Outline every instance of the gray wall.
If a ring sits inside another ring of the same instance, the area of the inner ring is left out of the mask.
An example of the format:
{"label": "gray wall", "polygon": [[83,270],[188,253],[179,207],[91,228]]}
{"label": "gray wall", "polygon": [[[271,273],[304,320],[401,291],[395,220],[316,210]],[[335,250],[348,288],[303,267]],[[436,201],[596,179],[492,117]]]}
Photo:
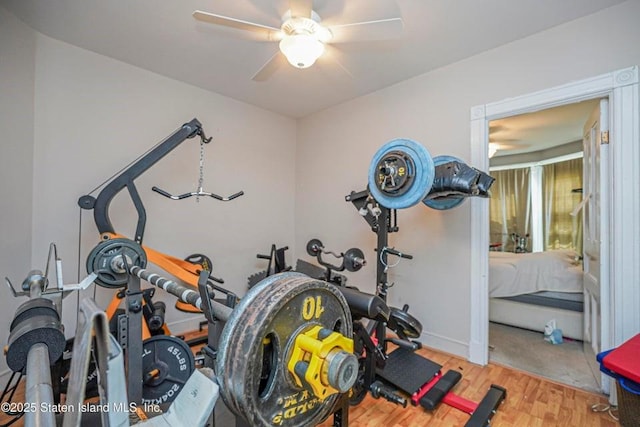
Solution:
{"label": "gray wall", "polygon": [[[362,271],[351,275],[351,283],[372,292],[375,285],[374,235],[352,206],[343,201],[348,191],[365,189],[369,162],[376,150],[389,140],[400,137],[413,139],[425,145],[433,155],[449,154],[468,160],[470,156],[470,107],[524,94],[634,65],[640,64],[640,25],[640,2],[630,1],[623,4],[503,46],[299,120],[298,135],[296,210],[296,243],[300,257],[307,257],[303,252],[304,244],[312,237],[320,238],[326,246],[342,250],[355,246],[361,246],[370,262]],[[467,356],[470,324],[470,209],[467,203],[456,209],[445,212],[434,211],[422,205],[398,212],[400,232],[392,236],[391,243],[401,250],[414,255],[414,261],[403,261],[391,271],[390,280],[396,282],[389,295],[391,305],[411,304],[413,314],[424,324],[423,342],[460,355]]]}
{"label": "gray wall", "polygon": [[[34,190],[32,259],[38,261],[46,256],[48,242],[56,242],[63,261],[65,282],[77,281],[79,230],[81,239],[80,258],[81,277],[86,276],[85,262],[87,254],[99,241],[91,211],[82,211],[80,231],[78,200],[186,122],[197,116],[213,141],[205,147],[204,190],[226,196],[243,189],[247,195],[227,203],[211,199],[173,201],[150,191],[154,185],[177,195],[197,189],[200,145],[197,137],[186,141],[135,181],[147,211],[147,224],[144,243],[152,248],[180,258],[195,253],[205,253],[213,259],[214,274],[225,279],[229,288],[242,296],[246,291],[247,276],[267,266],[254,255],[268,250],[271,243],[289,244],[293,241],[294,175],[296,124],[294,120],[110,59],[39,34],[37,38],[35,108]],[[125,189],[115,198],[111,208],[111,218],[116,232],[132,237],[137,217]],[[196,329],[201,316],[188,315],[172,310],[174,297],[160,295],[171,304],[166,318],[173,332]],[[98,289],[98,303],[106,306],[112,291]],[[74,325],[75,309],[64,309],[65,325]]]}
{"label": "gray wall", "polygon": [[[30,269],[35,268],[44,269],[44,259],[39,259],[38,265],[31,266],[32,207],[33,185],[34,102],[34,86],[36,33],[12,15],[0,7],[0,127],[2,133],[0,147],[0,278],[9,277],[15,286],[20,285]],[[18,303],[9,293],[3,282],[0,291],[0,346],[5,346],[9,332],[8,327]],[[0,357],[0,373],[6,368],[5,358]]]}

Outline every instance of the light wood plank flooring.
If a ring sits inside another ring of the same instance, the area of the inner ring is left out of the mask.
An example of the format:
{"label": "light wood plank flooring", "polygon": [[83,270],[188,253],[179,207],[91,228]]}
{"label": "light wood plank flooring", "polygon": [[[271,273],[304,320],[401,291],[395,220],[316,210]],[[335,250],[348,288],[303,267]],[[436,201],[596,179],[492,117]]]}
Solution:
{"label": "light wood plank flooring", "polygon": [[[524,372],[492,363],[485,367],[472,364],[460,358],[428,349],[421,349],[419,353],[443,366],[443,373],[452,368],[459,371],[464,375],[453,391],[467,399],[477,402],[481,400],[491,384],[497,384],[507,389],[507,397],[492,420],[492,427],[511,426],[517,427],[540,426],[586,427],[593,426],[611,427],[619,425],[606,413],[594,413],[591,409],[593,404],[607,404],[606,397],[549,381]],[[363,403],[351,409],[349,415],[349,427],[417,427],[421,426],[446,427],[463,426],[468,419],[468,415],[446,405],[440,405],[434,412],[428,412],[419,407],[411,407],[403,408],[381,399],[377,400],[368,395]],[[332,425],[330,419],[321,425],[327,427]],[[12,425],[23,426],[23,419]],[[0,425],[7,419],[2,420],[4,414],[0,414]]]}
{"label": "light wood plank flooring", "polygon": [[[494,364],[482,368],[457,357],[426,349],[421,349],[420,354],[443,366],[443,372],[452,369],[460,371],[464,376],[452,391],[467,399],[478,402],[482,399],[491,384],[497,384],[507,389],[507,397],[492,420],[491,427],[560,426],[568,427],[607,426],[615,426],[619,425],[606,413],[594,413],[591,409],[592,405],[608,403],[605,397],[546,380],[524,372]],[[433,412],[428,412],[419,407],[402,408],[384,400],[377,400],[369,396],[360,405],[351,408],[349,416],[349,427],[413,427],[424,426],[443,427],[464,426],[469,416],[449,406],[441,405]],[[328,421],[321,426],[330,426],[332,422]]]}

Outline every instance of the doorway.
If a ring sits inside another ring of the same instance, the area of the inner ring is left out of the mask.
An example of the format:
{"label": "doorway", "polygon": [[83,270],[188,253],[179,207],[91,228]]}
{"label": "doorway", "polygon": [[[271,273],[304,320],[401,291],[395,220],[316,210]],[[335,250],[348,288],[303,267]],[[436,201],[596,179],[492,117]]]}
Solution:
{"label": "doorway", "polygon": [[[600,392],[599,373],[592,371],[588,359],[596,357],[583,349],[585,326],[584,316],[583,225],[583,151],[583,138],[585,126],[594,112],[600,108],[600,99],[594,99],[489,121],[489,172],[496,179],[489,202],[489,282],[489,361],[525,371],[591,392]],[[552,337],[542,338],[546,328],[554,330]]]}
{"label": "doorway", "polygon": [[[638,67],[632,67],[527,95],[498,102],[476,106],[471,109],[471,163],[483,170],[489,170],[488,148],[489,138],[489,121],[596,98],[608,97],[610,101],[610,111],[612,127],[610,134],[611,203],[608,207],[611,218],[611,229],[606,231],[611,235],[610,267],[609,275],[611,286],[609,294],[611,309],[607,319],[603,319],[603,331],[602,348],[610,348],[620,344],[640,330],[640,292],[635,284],[640,282],[640,269],[636,258],[640,251],[640,241],[627,229],[640,230],[640,182],[637,178],[640,174],[640,139],[638,85]],[[488,322],[489,316],[488,281],[489,212],[486,200],[471,200],[471,300],[469,361],[483,365],[488,364]],[[609,382],[602,387],[608,388]]]}

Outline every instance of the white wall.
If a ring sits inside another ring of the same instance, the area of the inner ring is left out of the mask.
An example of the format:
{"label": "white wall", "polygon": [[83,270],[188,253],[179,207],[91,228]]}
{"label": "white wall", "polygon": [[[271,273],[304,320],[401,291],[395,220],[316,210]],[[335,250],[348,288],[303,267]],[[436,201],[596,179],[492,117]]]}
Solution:
{"label": "white wall", "polygon": [[[0,278],[4,283],[4,277],[9,277],[15,286],[19,287],[31,268],[43,269],[44,265],[31,266],[31,237],[33,153],[34,87],[36,33],[0,6],[0,127],[2,131],[0,140]],[[6,345],[9,334],[9,324],[20,301],[13,298],[3,283],[0,290],[0,346]],[[0,373],[6,369],[5,357],[0,357]]]}
{"label": "white wall", "polygon": [[[376,150],[390,139],[401,137],[413,139],[425,145],[433,155],[449,154],[468,160],[470,156],[470,107],[543,89],[630,66],[640,64],[640,25],[640,2],[630,1],[623,4],[503,46],[299,120],[298,135],[296,205],[296,245],[299,257],[307,258],[303,247],[311,237],[320,238],[327,246],[341,251],[357,245],[364,250],[369,263],[362,271],[351,275],[350,283],[370,292],[375,289],[375,235],[344,197],[349,191],[365,189],[369,162]],[[424,323],[423,343],[467,357],[470,325],[469,311],[470,307],[470,211],[467,203],[456,209],[445,212],[434,211],[422,205],[398,212],[400,232],[391,236],[391,243],[401,250],[414,255],[414,261],[403,261],[391,272],[390,280],[397,282],[388,295],[391,305],[410,304],[412,313]]]}
{"label": "white wall", "polygon": [[[38,34],[35,83],[35,119],[34,186],[32,260],[44,260],[49,242],[56,242],[63,263],[65,283],[74,283],[77,279],[79,220],[78,198],[88,193],[183,124],[196,116],[213,141],[205,147],[204,190],[225,196],[243,189],[246,195],[226,204],[212,199],[173,201],[150,191],[154,185],[176,194],[195,191],[198,185],[199,138],[187,140],[137,180],[136,185],[147,210],[147,223],[144,244],[179,258],[195,253],[204,253],[213,259],[214,275],[224,278],[228,287],[241,296],[247,291],[247,276],[267,267],[266,263],[256,259],[256,253],[267,251],[272,243],[293,245],[294,175],[296,124],[294,120],[146,71]],[[111,218],[117,232],[133,237],[137,217],[125,189],[112,203]],[[82,211],[80,278],[86,276],[85,261],[88,253],[99,241],[92,211]],[[170,307],[166,318],[174,333],[195,329],[202,315],[187,315],[173,310],[174,297],[162,295]],[[75,327],[75,297],[65,300],[64,321],[68,330]],[[99,290],[98,303],[105,306],[112,291]],[[180,319],[195,319],[180,324]]]}

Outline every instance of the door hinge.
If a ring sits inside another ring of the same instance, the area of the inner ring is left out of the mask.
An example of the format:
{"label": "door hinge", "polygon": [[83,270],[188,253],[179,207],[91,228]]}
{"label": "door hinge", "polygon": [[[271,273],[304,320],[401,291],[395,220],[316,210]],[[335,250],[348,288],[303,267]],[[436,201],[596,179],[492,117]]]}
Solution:
{"label": "door hinge", "polygon": [[601,134],[601,144],[609,144],[609,131],[602,131]]}

